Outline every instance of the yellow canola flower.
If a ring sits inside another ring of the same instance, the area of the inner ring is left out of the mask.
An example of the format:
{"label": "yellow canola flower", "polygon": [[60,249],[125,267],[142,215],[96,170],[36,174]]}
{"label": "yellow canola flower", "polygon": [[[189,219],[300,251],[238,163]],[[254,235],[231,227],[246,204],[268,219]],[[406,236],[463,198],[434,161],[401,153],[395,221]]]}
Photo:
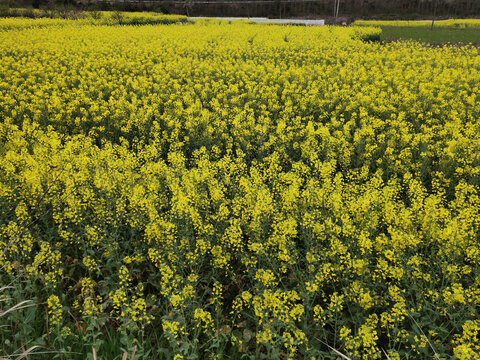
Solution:
{"label": "yellow canola flower", "polygon": [[[473,358],[479,351],[476,306],[480,298],[479,263],[480,202],[479,183],[480,56],[477,47],[428,47],[412,42],[385,44],[363,41],[379,34],[380,29],[369,27],[301,27],[206,21],[191,23],[172,16],[104,13],[102,18],[62,19],[0,19],[0,255],[1,281],[19,277],[48,289],[47,312],[37,311],[35,316],[48,316],[50,329],[56,328],[59,336],[89,336],[83,329],[113,325],[133,337],[163,330],[169,341],[169,354],[207,356],[208,349],[231,343],[248,358],[266,350],[285,358],[317,356],[315,338],[340,341],[351,359],[377,358],[388,340],[388,357],[421,356],[429,349],[409,315],[427,329],[444,357]],[[460,321],[453,331],[434,328],[453,319]],[[124,26],[129,23],[151,21],[157,26]],[[62,309],[72,304],[68,318]]]}
{"label": "yellow canola flower", "polygon": [[59,299],[57,295],[51,295],[47,300],[48,309],[49,327],[49,331],[52,332],[61,324],[63,319],[63,315],[62,306]]}

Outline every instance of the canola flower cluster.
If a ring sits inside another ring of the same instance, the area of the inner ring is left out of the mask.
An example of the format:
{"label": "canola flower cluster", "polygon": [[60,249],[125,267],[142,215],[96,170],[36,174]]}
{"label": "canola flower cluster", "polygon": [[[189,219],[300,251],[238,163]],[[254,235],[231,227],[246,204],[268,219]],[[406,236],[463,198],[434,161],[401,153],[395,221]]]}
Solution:
{"label": "canola flower cluster", "polygon": [[[390,26],[397,27],[431,27],[431,21],[397,20],[384,21],[382,20],[358,20],[354,22],[354,25],[359,26],[375,26],[386,27]],[[449,19],[447,20],[439,20],[435,21],[435,27],[446,28],[480,28],[480,19]]]}
{"label": "canola flower cluster", "polygon": [[186,25],[124,27],[91,25],[75,22],[26,29],[21,18],[18,27],[0,27],[0,254],[2,284],[21,276],[47,310],[34,315],[48,320],[50,339],[79,337],[96,328],[114,327],[134,338],[156,332],[174,358],[214,358],[239,353],[255,358],[289,359],[331,356],[330,346],[354,359],[379,359],[386,353],[392,359],[445,357],[479,359],[480,235],[480,53],[473,47],[428,48],[414,42],[389,44],[367,43],[361,40],[381,30],[367,27],[290,27],[208,22]]}

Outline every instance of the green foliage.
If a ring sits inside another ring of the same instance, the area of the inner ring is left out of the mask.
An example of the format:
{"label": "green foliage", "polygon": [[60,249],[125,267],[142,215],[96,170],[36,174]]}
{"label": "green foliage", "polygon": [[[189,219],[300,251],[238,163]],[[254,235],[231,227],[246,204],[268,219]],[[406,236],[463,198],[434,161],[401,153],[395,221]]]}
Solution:
{"label": "green foliage", "polygon": [[382,34],[381,39],[386,41],[393,40],[412,40],[424,42],[439,43],[461,43],[466,44],[470,43],[475,44],[480,44],[480,29],[470,28],[461,29],[449,28],[434,28],[433,31],[427,28],[416,28],[394,27],[384,27],[382,30]]}
{"label": "green foliage", "polygon": [[411,40],[441,44],[446,43],[480,44],[480,20],[476,19],[459,19],[455,20],[441,20],[435,22],[434,30],[431,30],[431,21],[356,21],[353,25],[362,26],[381,26],[382,32],[378,39],[386,41],[399,40]]}

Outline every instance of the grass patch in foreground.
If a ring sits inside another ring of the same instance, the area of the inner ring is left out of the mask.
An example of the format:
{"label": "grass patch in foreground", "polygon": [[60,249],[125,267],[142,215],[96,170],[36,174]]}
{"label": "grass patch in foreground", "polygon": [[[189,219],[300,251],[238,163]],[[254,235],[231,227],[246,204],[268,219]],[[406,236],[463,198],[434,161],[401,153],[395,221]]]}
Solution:
{"label": "grass patch in foreground", "polygon": [[435,28],[431,31],[430,28],[412,27],[395,27],[387,26],[382,28],[381,40],[387,41],[394,40],[400,40],[398,39],[406,40],[410,39],[425,42],[440,42],[444,43],[448,42],[469,44],[467,43],[480,44],[480,29],[466,28],[461,29],[453,28]]}

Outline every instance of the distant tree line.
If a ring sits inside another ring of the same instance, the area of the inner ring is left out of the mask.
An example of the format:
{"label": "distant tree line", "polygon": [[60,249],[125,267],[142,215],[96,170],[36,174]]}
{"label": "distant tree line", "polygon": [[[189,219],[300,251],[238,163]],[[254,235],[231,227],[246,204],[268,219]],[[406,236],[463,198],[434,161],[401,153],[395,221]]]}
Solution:
{"label": "distant tree line", "polygon": [[480,17],[480,0],[257,0],[122,0],[18,0],[24,4],[39,7],[55,4],[60,5],[68,4],[83,7],[98,8],[107,10],[111,9],[130,10],[153,10],[168,13],[184,14],[191,16],[239,16],[256,17],[260,16],[271,17],[334,17],[338,14],[341,17],[365,18],[402,19],[429,18],[435,10],[437,17]]}

